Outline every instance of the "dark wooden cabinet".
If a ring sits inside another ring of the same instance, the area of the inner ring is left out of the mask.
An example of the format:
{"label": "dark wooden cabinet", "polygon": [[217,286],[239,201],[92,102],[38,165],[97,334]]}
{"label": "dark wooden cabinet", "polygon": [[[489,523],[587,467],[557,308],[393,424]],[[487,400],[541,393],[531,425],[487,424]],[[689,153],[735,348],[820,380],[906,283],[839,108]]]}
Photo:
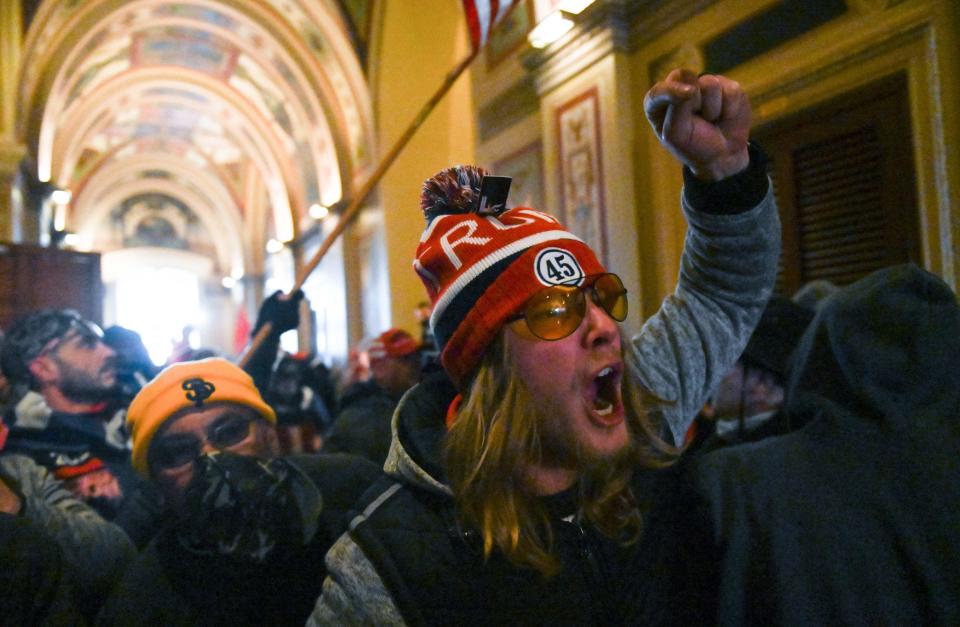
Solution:
{"label": "dark wooden cabinet", "polygon": [[31,245],[0,243],[0,328],[6,329],[16,320],[31,312],[44,308],[73,308],[86,318],[97,323],[102,323],[103,303],[103,287],[100,271],[100,255],[96,253],[85,253]]}

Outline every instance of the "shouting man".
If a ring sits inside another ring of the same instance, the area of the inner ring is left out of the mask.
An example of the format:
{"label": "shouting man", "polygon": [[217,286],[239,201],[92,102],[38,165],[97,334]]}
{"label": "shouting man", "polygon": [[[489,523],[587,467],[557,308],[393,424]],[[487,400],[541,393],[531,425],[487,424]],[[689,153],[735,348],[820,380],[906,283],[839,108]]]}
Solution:
{"label": "shouting man", "polygon": [[327,553],[328,575],[311,624],[616,624],[622,621],[619,591],[630,554],[640,543],[643,518],[638,502],[646,498],[644,469],[663,465],[720,377],[739,356],[772,290],[779,251],[779,223],[761,152],[748,145],[751,111],[747,96],[733,80],[676,70],[649,91],[644,108],[661,142],[684,164],[683,210],[690,225],[676,291],[631,341],[622,341],[618,324],[628,313],[626,290],[590,247],[547,214],[523,206],[498,211],[479,201],[483,171],[470,166],[447,169],[426,182],[420,202],[428,222],[413,263],[434,303],[431,323],[448,379],[427,379],[407,394],[395,414],[386,474],[361,500],[349,531]]}

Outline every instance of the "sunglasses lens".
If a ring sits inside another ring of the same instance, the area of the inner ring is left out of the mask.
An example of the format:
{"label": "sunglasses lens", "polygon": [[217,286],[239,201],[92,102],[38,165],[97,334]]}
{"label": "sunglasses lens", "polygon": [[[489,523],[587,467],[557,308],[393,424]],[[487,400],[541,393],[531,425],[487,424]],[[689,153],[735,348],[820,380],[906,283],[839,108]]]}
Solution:
{"label": "sunglasses lens", "polygon": [[[178,434],[163,437],[151,443],[150,452],[151,466],[158,470],[174,470],[192,463],[201,455],[203,448],[202,441],[193,435]],[[220,420],[206,432],[206,441],[218,450],[227,449],[244,441],[249,436],[252,421],[248,417],[237,415],[231,415]]]}
{"label": "sunglasses lens", "polygon": [[174,469],[191,463],[200,455],[201,445],[195,438],[186,439],[166,440],[154,443],[151,448],[152,465],[158,469]]}
{"label": "sunglasses lens", "polygon": [[585,314],[585,300],[581,291],[577,288],[563,287],[558,286],[546,289],[535,295],[525,308],[524,316],[531,332],[537,337],[547,340],[556,340],[570,335],[579,325]]}
{"label": "sunglasses lens", "polygon": [[237,444],[244,440],[249,434],[251,421],[244,416],[232,416],[227,419],[219,422],[209,435],[209,440],[212,445],[218,448],[226,448]]}
{"label": "sunglasses lens", "polygon": [[628,306],[626,294],[626,290],[618,276],[614,274],[604,274],[599,277],[594,284],[594,290],[598,300],[598,304],[616,321],[621,322],[626,318]]}

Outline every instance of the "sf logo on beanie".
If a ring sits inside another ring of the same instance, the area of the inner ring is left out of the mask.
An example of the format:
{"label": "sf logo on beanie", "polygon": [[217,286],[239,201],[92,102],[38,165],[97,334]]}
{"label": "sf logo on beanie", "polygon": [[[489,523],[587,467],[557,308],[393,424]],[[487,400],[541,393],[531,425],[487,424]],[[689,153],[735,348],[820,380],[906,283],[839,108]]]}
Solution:
{"label": "sf logo on beanie", "polygon": [[534,262],[535,274],[540,283],[546,286],[561,285],[580,285],[585,275],[583,270],[576,258],[571,252],[558,248],[546,248],[538,253]]}
{"label": "sf logo on beanie", "polygon": [[192,378],[182,382],[182,387],[186,392],[186,399],[195,403],[196,407],[202,407],[204,401],[210,397],[216,389],[214,385],[200,378]]}

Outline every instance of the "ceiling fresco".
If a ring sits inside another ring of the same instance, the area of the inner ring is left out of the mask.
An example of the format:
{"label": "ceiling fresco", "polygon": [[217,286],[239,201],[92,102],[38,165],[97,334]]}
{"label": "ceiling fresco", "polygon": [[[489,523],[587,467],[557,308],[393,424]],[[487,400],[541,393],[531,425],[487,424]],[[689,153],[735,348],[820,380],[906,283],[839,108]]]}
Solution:
{"label": "ceiling fresco", "polygon": [[[18,134],[27,147],[36,178],[72,192],[64,223],[85,242],[104,241],[97,229],[109,229],[109,214],[134,198],[165,198],[195,215],[223,272],[262,271],[262,248],[268,239],[287,241],[298,237],[313,204],[334,205],[360,181],[371,167],[373,124],[362,62],[369,27],[370,3],[323,0],[198,0],[175,2],[156,0],[95,0],[68,2],[49,0],[37,6],[26,39],[19,103]],[[146,233],[163,234],[164,218],[152,215]]]}

